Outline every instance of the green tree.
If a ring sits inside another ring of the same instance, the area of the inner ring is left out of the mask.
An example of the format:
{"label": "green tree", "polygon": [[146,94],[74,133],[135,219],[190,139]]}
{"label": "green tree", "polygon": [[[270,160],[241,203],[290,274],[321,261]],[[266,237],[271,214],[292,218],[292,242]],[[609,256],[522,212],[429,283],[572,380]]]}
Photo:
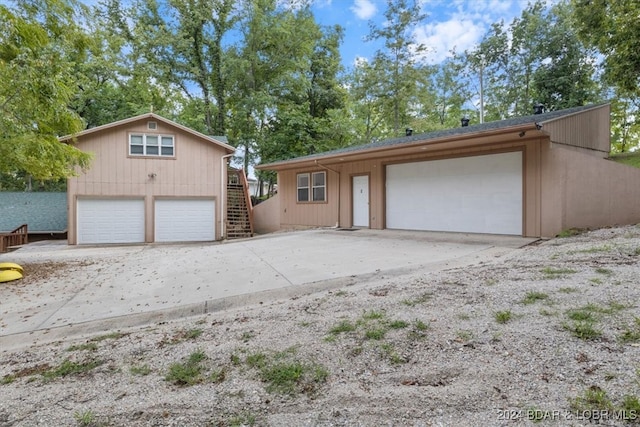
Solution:
{"label": "green tree", "polygon": [[82,30],[75,24],[79,6],[71,1],[57,0],[20,1],[15,11],[0,5],[0,173],[18,176],[24,173],[38,180],[57,180],[74,174],[76,166],[87,167],[91,156],[78,150],[73,145],[60,143],[57,137],[78,132],[83,126],[80,117],[68,108],[74,94],[73,60],[81,57],[87,40]]}
{"label": "green tree", "polygon": [[374,57],[371,68],[378,82],[375,97],[382,101],[382,105],[391,119],[391,128],[395,137],[404,134],[404,126],[409,122],[412,103],[416,102],[417,82],[424,78],[424,72],[417,59],[427,48],[423,45],[416,42],[413,31],[416,25],[426,19],[427,15],[421,12],[421,5],[414,0],[410,3],[406,0],[388,0],[386,10],[384,14],[386,21],[384,25],[377,25],[370,22],[370,32],[367,41],[383,39],[385,48],[377,51]]}
{"label": "green tree", "polygon": [[592,46],[598,49],[604,58],[605,78],[612,84],[635,97],[640,96],[640,49],[638,49],[640,42],[640,3],[636,0],[572,0],[575,21],[580,37]]}
{"label": "green tree", "polygon": [[[160,88],[179,88],[189,103],[195,103],[202,108],[204,115],[204,132],[211,135],[224,135],[227,129],[226,118],[228,113],[226,104],[228,87],[225,75],[225,54],[223,39],[234,26],[238,18],[234,8],[236,2],[232,0],[173,0],[165,3],[154,0],[139,0],[128,9],[120,13],[123,17],[119,18],[120,34],[126,37],[130,45],[130,56],[142,78],[149,77],[156,80]],[[112,0],[111,12],[122,10],[117,0]]]}
{"label": "green tree", "polygon": [[553,110],[586,104],[600,99],[599,89],[594,79],[595,72],[589,50],[581,43],[571,25],[571,9],[565,1],[549,7],[542,0],[531,4],[508,27],[503,23],[494,24],[477,48],[467,53],[472,70],[483,70],[485,78],[485,97],[489,119],[498,119],[518,115],[531,115],[533,104],[543,103],[548,110]]}

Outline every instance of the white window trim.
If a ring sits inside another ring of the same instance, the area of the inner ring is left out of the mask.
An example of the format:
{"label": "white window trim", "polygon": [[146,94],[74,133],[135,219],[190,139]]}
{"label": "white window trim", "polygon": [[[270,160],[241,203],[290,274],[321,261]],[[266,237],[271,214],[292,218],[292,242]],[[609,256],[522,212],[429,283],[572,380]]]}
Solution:
{"label": "white window trim", "polygon": [[[136,133],[129,133],[128,152],[129,156],[136,157],[160,157],[171,158],[175,157],[175,135],[158,134]],[[141,135],[142,139],[143,154],[132,153],[131,146],[132,148],[132,137]],[[147,136],[157,137],[158,144],[152,146],[158,148],[158,154],[147,154]],[[170,138],[172,142],[171,149],[172,147],[172,154],[170,155],[162,154],[162,142],[163,138]]]}
{"label": "white window trim", "polygon": [[[326,184],[327,177],[325,171],[321,171],[317,172],[305,173],[300,173],[296,174],[296,199],[298,203],[321,203],[327,201],[327,182]],[[320,188],[324,188],[324,198],[320,200],[314,200],[314,190]],[[319,174],[322,174],[324,177],[323,182],[325,183],[322,185],[314,185],[313,177]],[[308,197],[307,200],[299,200],[299,189],[306,189]],[[306,176],[308,184],[307,186],[299,186],[299,176]]]}

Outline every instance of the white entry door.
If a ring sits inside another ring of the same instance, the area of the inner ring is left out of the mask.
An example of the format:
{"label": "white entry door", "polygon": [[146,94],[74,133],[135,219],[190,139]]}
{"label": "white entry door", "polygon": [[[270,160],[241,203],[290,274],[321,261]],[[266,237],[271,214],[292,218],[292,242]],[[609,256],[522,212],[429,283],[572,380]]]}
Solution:
{"label": "white entry door", "polygon": [[352,179],[352,190],[353,196],[352,205],[353,215],[353,227],[369,227],[369,178],[366,174],[361,176],[354,176]]}

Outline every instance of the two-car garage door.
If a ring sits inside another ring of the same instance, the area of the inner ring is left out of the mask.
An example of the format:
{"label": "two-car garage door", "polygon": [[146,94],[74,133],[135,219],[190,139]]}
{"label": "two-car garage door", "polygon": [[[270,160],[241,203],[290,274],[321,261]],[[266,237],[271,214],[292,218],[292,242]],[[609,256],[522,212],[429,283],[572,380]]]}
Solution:
{"label": "two-car garage door", "polygon": [[423,230],[522,235],[523,219],[523,177],[521,152],[505,153],[390,165],[386,166],[386,227],[392,229]]}
{"label": "two-car garage door", "polygon": [[[145,242],[145,203],[144,199],[79,198],[77,202],[77,244],[128,243],[140,243]],[[154,241],[161,242],[184,241],[208,241],[215,240],[215,201],[210,199],[159,199],[154,201]]]}

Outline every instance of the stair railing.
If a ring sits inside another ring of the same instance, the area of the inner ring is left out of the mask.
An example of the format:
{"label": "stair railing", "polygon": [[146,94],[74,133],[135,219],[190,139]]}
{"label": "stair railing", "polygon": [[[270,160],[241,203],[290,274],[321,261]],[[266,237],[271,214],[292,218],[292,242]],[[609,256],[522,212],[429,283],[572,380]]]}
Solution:
{"label": "stair railing", "polygon": [[252,237],[254,233],[253,218],[253,209],[248,182],[245,174],[244,169],[239,169],[238,174],[242,186],[248,212],[249,218],[249,222],[251,235]]}
{"label": "stair railing", "polygon": [[4,234],[0,234],[0,253],[7,252],[10,247],[15,246],[26,244],[28,243],[28,228],[27,224],[24,224],[9,233]]}

